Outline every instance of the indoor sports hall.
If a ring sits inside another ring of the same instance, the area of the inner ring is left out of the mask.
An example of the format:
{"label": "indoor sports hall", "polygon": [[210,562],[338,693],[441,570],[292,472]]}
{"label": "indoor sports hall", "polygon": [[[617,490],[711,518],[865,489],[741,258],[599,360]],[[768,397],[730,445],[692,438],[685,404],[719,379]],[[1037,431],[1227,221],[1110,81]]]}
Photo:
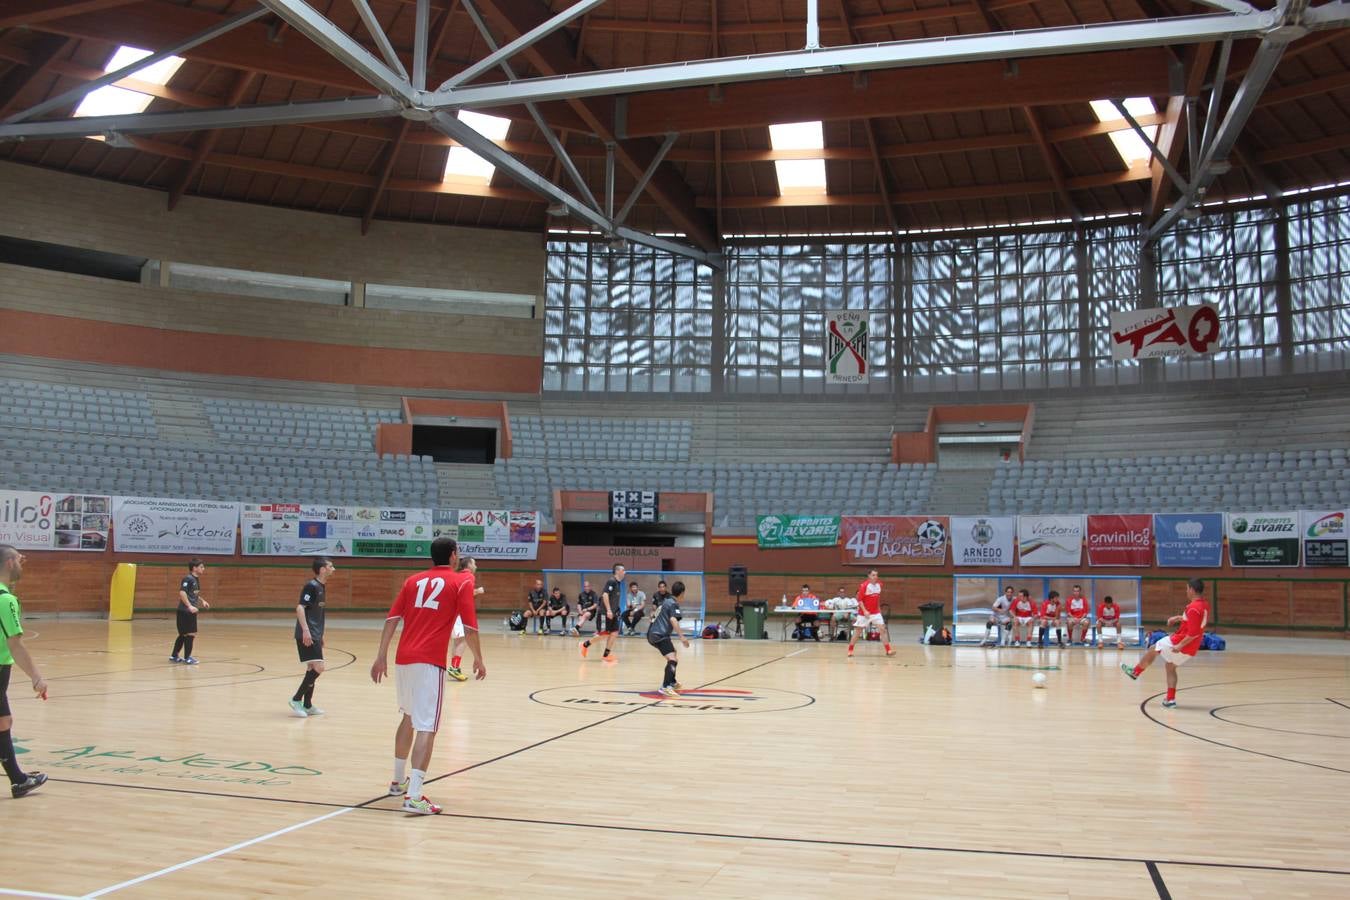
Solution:
{"label": "indoor sports hall", "polygon": [[0,897],[531,896],[1339,898],[1350,892],[1344,805],[1350,732],[1350,300],[1350,92],[1346,3],[1143,0],[708,0],[14,0],[0,3],[0,783]]}

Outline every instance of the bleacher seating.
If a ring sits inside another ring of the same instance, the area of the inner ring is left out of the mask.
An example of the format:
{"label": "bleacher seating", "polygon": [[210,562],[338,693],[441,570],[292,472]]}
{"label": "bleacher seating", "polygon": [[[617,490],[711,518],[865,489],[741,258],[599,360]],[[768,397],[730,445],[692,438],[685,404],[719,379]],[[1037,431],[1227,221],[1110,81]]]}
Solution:
{"label": "bleacher seating", "polygon": [[73,432],[122,437],[155,438],[157,431],[148,396],[143,393],[80,385],[50,384],[14,379],[2,379],[0,383],[0,413],[7,421],[34,430],[53,432]]}
{"label": "bleacher seating", "polygon": [[332,449],[370,452],[375,446],[375,429],[379,424],[399,421],[398,410],[361,408],[216,398],[206,398],[201,402],[218,440],[226,444],[244,444],[307,449]]}
{"label": "bleacher seating", "polygon": [[511,416],[514,455],[558,460],[652,461],[685,462],[689,460],[693,426],[688,420],[621,417]]}

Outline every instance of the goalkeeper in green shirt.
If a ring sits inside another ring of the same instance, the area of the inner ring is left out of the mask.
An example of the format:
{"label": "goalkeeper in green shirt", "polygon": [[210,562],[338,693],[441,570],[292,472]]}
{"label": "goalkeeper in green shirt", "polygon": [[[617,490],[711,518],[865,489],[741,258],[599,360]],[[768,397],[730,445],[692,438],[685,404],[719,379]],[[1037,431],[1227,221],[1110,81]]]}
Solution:
{"label": "goalkeeper in green shirt", "polygon": [[30,677],[35,694],[45,700],[47,696],[47,684],[24,644],[22,639],[21,612],[19,601],[10,588],[20,580],[24,557],[15,547],[0,544],[0,763],[9,779],[13,797],[18,798],[32,792],[46,782],[47,776],[39,772],[24,773],[18,765],[11,735],[13,719],[9,705],[7,694],[11,672],[15,662]]}

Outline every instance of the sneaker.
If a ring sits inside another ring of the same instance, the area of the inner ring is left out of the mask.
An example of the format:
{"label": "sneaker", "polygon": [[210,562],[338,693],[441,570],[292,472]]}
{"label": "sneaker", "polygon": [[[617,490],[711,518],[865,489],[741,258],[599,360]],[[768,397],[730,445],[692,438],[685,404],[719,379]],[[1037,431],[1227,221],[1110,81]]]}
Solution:
{"label": "sneaker", "polygon": [[578,637],[580,636],[579,628],[573,627],[570,632],[571,636]]}
{"label": "sneaker", "polygon": [[885,656],[889,657],[893,657],[896,655],[896,651],[893,649],[885,652]]}
{"label": "sneaker", "polygon": [[171,655],[168,659],[172,663],[179,663],[183,662],[183,658],[176,656]]}
{"label": "sneaker", "polygon": [[682,683],[677,682],[672,685],[674,690],[679,691],[683,689]]}
{"label": "sneaker", "polygon": [[587,658],[588,654],[589,648],[584,641],[579,643],[580,654],[583,659]]}
{"label": "sneaker", "polygon": [[198,665],[199,661],[194,657],[188,657],[182,660],[182,662],[188,665]]}
{"label": "sneaker", "polygon": [[464,682],[468,680],[468,676],[463,673],[459,667],[449,667],[446,671],[448,677],[460,682]]}
{"label": "sneaker", "polygon": [[292,700],[288,703],[294,717],[306,718],[309,714],[305,709],[302,701],[296,700]]}
{"label": "sneaker", "polygon": [[441,807],[431,802],[427,797],[423,796],[417,799],[405,795],[402,806],[402,811],[419,815],[434,815],[439,814],[443,811]]}
{"label": "sneaker", "polygon": [[602,661],[608,663],[618,663],[617,655],[612,653],[607,656],[604,656]]}
{"label": "sneaker", "polygon": [[675,687],[671,686],[660,688],[659,693],[667,697],[675,697],[679,696],[678,691]]}
{"label": "sneaker", "polygon": [[1137,680],[1138,676],[1134,673],[1133,667],[1126,663],[1122,663],[1121,666],[1122,671],[1132,680]]}
{"label": "sneaker", "polygon": [[847,653],[847,657],[849,658],[853,658],[854,654],[855,653],[851,650],[850,649]]}
{"label": "sneaker", "polygon": [[43,773],[37,772],[32,772],[28,774],[23,782],[11,786],[11,792],[13,797],[17,799],[23,797],[41,787],[48,780],[48,776]]}
{"label": "sneaker", "polygon": [[1163,708],[1173,709],[1177,707],[1177,702],[1174,700],[1165,700],[1161,704]]}
{"label": "sneaker", "polygon": [[409,784],[409,780],[406,776],[402,781],[391,781],[389,785],[388,792],[388,796],[397,796],[406,795]]}
{"label": "sneaker", "polygon": [[317,706],[304,707],[306,714],[310,717],[321,716],[325,715],[325,711]]}

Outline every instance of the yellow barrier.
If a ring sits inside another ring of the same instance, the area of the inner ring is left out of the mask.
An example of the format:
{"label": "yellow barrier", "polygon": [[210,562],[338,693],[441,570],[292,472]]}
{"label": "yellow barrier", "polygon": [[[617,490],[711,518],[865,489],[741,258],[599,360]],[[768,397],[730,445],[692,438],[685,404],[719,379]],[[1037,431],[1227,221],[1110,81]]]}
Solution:
{"label": "yellow barrier", "polygon": [[136,577],[136,564],[118,563],[111,579],[109,621],[129,621],[133,618]]}

